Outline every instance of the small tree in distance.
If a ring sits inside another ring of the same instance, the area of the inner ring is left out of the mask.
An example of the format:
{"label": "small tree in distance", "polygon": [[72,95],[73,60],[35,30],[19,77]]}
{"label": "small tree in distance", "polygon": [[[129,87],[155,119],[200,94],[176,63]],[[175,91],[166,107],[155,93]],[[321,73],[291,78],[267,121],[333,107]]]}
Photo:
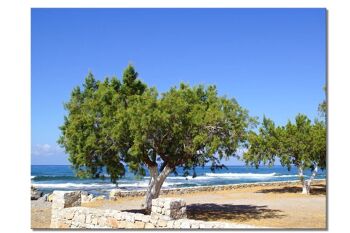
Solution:
{"label": "small tree in distance", "polygon": [[104,167],[114,183],[125,174],[125,165],[137,175],[144,176],[147,168],[150,175],[150,180],[145,201],[146,209],[150,211],[152,199],[158,197],[162,186],[167,176],[172,173],[177,173],[177,169],[182,168],[185,176],[191,174],[196,177],[195,168],[210,163],[212,171],[224,166],[220,161],[236,155],[238,149],[247,145],[248,132],[255,123],[255,119],[249,117],[248,112],[233,99],[219,96],[215,86],[198,86],[192,87],[182,83],[178,88],[174,87],[159,97],[155,88],[149,88],[137,78],[138,74],[130,64],[124,72],[122,82],[116,78],[108,79],[103,82],[96,81],[90,73],[83,84],[83,91],[78,87],[73,90],[70,100],[64,105],[67,112],[64,123],[60,128],[62,133],[58,142],[69,155],[69,160],[77,171],[77,175],[88,175],[94,177],[99,177]]}
{"label": "small tree in distance", "polygon": [[[261,163],[264,164],[273,165],[276,157],[280,159],[281,165],[287,167],[289,171],[292,166],[296,166],[303,187],[302,192],[304,194],[309,194],[312,181],[315,177],[319,168],[324,170],[326,167],[326,128],[324,122],[320,121],[316,121],[312,125],[310,120],[304,115],[298,114],[295,119],[295,124],[290,121],[284,126],[276,127],[273,121],[264,117],[262,125],[259,130],[259,133],[251,132],[249,138],[249,147],[243,156],[247,164],[253,165],[258,168]],[[304,179],[304,171],[309,168],[312,172],[312,173],[308,181]]]}

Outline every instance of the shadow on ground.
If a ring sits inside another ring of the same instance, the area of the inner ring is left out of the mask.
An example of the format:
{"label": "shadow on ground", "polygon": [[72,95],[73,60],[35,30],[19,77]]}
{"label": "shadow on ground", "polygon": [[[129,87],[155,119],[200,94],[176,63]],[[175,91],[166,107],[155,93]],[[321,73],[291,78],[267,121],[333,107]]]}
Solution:
{"label": "shadow on ground", "polygon": [[[262,189],[257,191],[257,193],[301,193],[302,189],[301,187],[297,186],[293,186],[291,187],[275,188],[271,189],[267,188],[268,189]],[[322,185],[321,184],[317,185],[313,185],[311,188],[310,193],[312,195],[326,195],[326,185]]]}
{"label": "shadow on ground", "polygon": [[209,221],[230,220],[243,221],[251,219],[267,219],[280,218],[285,216],[282,211],[278,210],[269,209],[265,204],[264,206],[246,205],[219,204],[210,203],[208,204],[192,204],[187,206],[187,215],[189,219],[193,219],[200,220]]}
{"label": "shadow on ground", "polygon": [[125,212],[136,213],[147,214],[145,209],[127,209],[125,210],[121,210]]}

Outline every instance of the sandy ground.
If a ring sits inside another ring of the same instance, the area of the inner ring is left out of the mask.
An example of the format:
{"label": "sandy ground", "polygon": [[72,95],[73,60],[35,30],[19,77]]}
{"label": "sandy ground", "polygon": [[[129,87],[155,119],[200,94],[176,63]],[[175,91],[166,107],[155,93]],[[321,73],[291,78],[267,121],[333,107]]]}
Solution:
{"label": "sandy ground", "polygon": [[[326,185],[324,180],[313,185],[311,195],[304,195],[300,194],[302,187],[296,184],[291,184],[283,186],[272,186],[264,187],[262,186],[229,190],[206,192],[199,192],[190,194],[176,195],[167,195],[161,197],[181,197],[186,201],[188,218],[200,220],[230,222],[253,225],[259,227],[288,228],[326,228]],[[99,208],[110,208],[138,212],[142,209],[143,197],[129,197],[113,201],[106,200],[84,204],[83,206]],[[40,201],[32,201],[32,228],[48,228],[50,224],[50,204]]]}
{"label": "sandy ground", "polygon": [[32,199],[31,204],[31,228],[49,228],[50,226],[51,212],[51,202],[47,202],[39,199],[40,200],[33,201]]}

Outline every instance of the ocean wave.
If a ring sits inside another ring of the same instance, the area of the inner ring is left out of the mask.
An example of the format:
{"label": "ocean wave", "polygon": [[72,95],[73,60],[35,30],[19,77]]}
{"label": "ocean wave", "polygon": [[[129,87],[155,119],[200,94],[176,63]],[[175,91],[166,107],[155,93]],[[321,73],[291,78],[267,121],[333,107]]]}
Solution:
{"label": "ocean wave", "polygon": [[[41,181],[58,180],[72,180],[89,179],[93,179],[91,178],[80,178],[76,176],[68,175],[40,175],[38,176],[31,176],[31,179],[35,181]],[[94,178],[97,179],[103,179],[103,175],[105,179],[109,179],[110,177],[111,176],[107,174],[103,174],[99,177],[101,178]]]}
{"label": "ocean wave", "polygon": [[[33,183],[32,185],[37,188],[46,189],[109,189],[118,187],[123,188],[144,188],[148,187],[148,182],[135,182],[133,183],[119,183],[117,187],[116,184],[106,183],[94,183],[90,184],[82,183],[54,183],[56,184],[50,183]],[[182,183],[176,183],[164,182],[162,187],[169,187],[175,185],[179,185]]]}
{"label": "ocean wave", "polygon": [[277,175],[279,176],[275,176],[278,177],[288,178],[293,177],[297,177],[300,175]]}
{"label": "ocean wave", "polygon": [[44,176],[32,176],[32,178],[31,179],[35,181],[40,181],[57,180],[73,180],[80,179],[74,176],[62,176],[58,175],[54,176],[50,175],[46,175]]}
{"label": "ocean wave", "polygon": [[205,173],[206,176],[220,178],[226,178],[235,179],[246,178],[257,179],[270,178],[275,176],[277,174],[275,173],[269,173],[265,174],[259,173]]}
{"label": "ocean wave", "polygon": [[37,188],[56,189],[56,188],[67,189],[82,189],[107,188],[115,188],[116,186],[115,184],[99,183],[86,184],[82,183],[54,183],[56,184],[50,183],[34,183],[33,186]]}
{"label": "ocean wave", "polygon": [[[149,182],[138,182],[136,183],[128,183],[118,184],[118,187],[126,187],[124,188],[133,187],[141,187],[143,188],[148,187]],[[182,183],[165,182],[164,182],[162,186],[163,187],[170,187],[176,185],[181,185]]]}
{"label": "ocean wave", "polygon": [[182,176],[178,176],[176,177],[167,177],[168,180],[195,180],[193,181],[198,180],[206,180],[215,178],[216,177],[204,176],[198,176],[194,178],[192,176],[180,177]]}

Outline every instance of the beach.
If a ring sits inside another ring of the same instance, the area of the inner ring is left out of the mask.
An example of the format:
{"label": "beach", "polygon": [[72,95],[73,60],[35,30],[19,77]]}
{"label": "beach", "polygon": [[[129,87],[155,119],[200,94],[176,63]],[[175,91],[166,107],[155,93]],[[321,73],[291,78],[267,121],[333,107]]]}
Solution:
{"label": "beach", "polygon": [[[253,186],[249,185],[241,185],[235,189],[193,192],[161,195],[160,197],[179,197],[184,199],[187,205],[187,215],[189,219],[247,224],[257,227],[278,228],[309,228],[326,229],[326,180],[316,180],[312,186],[311,195],[305,195],[301,194],[301,187],[300,183],[294,182],[281,183],[277,182],[266,185],[258,184]],[[141,195],[133,197],[121,197],[114,201],[110,200],[100,200],[83,204],[82,206],[106,209],[106,208],[136,212],[141,212],[144,199]],[[49,228],[51,215],[51,203],[40,200],[32,201],[32,217],[31,221],[32,228]]]}

